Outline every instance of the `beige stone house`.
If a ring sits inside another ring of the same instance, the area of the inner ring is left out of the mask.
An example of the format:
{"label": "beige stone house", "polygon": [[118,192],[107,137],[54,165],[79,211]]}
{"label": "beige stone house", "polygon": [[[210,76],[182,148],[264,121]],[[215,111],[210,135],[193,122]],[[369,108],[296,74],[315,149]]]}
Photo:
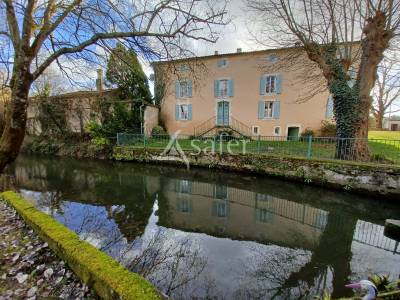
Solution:
{"label": "beige stone house", "polygon": [[[333,103],[328,92],[321,88],[321,92],[316,93],[306,101],[299,101],[304,95],[307,84],[298,79],[302,72],[302,63],[289,67],[285,67],[289,54],[298,51],[298,62],[308,60],[297,48],[286,48],[249,52],[243,52],[239,48],[236,53],[224,54],[215,53],[214,55],[174,61],[154,63],[156,85],[158,80],[164,82],[164,96],[161,105],[160,118],[162,123],[170,134],[180,130],[180,134],[200,136],[211,134],[221,130],[225,130],[247,136],[298,136],[306,129],[319,130],[322,121],[333,118]],[[319,70],[316,66],[313,71],[318,75]],[[321,82],[323,87],[323,77],[320,73]]]}

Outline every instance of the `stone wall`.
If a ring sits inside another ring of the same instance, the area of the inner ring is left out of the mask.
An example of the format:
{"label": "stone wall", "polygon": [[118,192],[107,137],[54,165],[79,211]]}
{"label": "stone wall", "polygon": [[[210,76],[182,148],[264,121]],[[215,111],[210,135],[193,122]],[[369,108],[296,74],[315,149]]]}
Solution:
{"label": "stone wall", "polygon": [[[66,114],[67,124],[65,124],[66,128],[72,132],[79,133],[83,133],[85,125],[91,120],[95,120],[100,121],[100,102],[103,101],[111,100],[117,96],[117,90],[105,90],[103,91],[80,91],[62,94],[48,97],[49,102],[58,103],[63,103]],[[27,132],[32,135],[41,135],[42,130],[39,119],[39,112],[40,100],[35,97],[31,97],[28,109]]]}
{"label": "stone wall", "polygon": [[[260,174],[277,177],[306,184],[332,188],[344,191],[375,195],[396,199],[400,199],[400,166],[376,165],[337,161],[322,161],[267,155],[249,155],[233,154],[222,153],[192,155],[189,153],[185,153],[188,162],[190,166],[195,166],[227,170]],[[127,147],[115,147],[113,157],[117,160],[186,165],[185,160],[180,156],[162,156],[160,150],[138,149]]]}
{"label": "stone wall", "polygon": [[150,105],[146,106],[146,107],[144,111],[144,133],[146,136],[150,136],[153,128],[159,124],[159,108],[156,106]]}

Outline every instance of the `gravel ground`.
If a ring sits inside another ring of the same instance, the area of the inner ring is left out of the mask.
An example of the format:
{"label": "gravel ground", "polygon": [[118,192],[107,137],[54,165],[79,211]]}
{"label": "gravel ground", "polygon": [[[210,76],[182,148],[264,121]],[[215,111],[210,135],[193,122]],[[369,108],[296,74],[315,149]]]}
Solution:
{"label": "gravel ground", "polygon": [[52,251],[24,222],[15,211],[0,199],[0,300],[11,299],[27,299],[31,300],[38,299],[98,299],[93,291],[90,290]]}

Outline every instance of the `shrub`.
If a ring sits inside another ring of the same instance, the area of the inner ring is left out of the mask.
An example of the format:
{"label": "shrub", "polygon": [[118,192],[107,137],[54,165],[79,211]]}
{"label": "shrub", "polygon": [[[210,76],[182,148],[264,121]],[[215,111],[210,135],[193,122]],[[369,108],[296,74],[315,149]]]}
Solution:
{"label": "shrub", "polygon": [[151,135],[163,135],[167,134],[167,133],[163,127],[158,125],[159,126],[155,126],[152,130]]}
{"label": "shrub", "polygon": [[310,128],[306,128],[301,134],[301,138],[302,137],[315,136],[315,132],[311,129]]}
{"label": "shrub", "polygon": [[329,121],[322,121],[321,130],[320,128],[320,133],[322,137],[335,137],[336,135],[336,124],[333,123]]}
{"label": "shrub", "polygon": [[90,121],[85,127],[85,133],[87,133],[90,137],[90,138],[94,139],[103,137],[103,131],[101,125],[97,123],[94,121]]}
{"label": "shrub", "polygon": [[110,142],[107,138],[101,137],[97,137],[90,140],[89,149],[91,151],[97,152],[101,152],[108,151],[110,148]]}

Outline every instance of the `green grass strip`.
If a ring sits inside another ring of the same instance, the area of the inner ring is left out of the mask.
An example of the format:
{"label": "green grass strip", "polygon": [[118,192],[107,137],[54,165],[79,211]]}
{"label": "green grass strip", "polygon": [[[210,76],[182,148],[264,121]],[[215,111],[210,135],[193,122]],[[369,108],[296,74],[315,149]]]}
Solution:
{"label": "green grass strip", "polygon": [[112,258],[88,243],[79,239],[78,235],[70,230],[50,216],[36,209],[33,204],[16,193],[8,191],[0,194],[0,197],[9,203],[21,216],[25,221],[49,246],[61,259],[65,261],[74,272],[103,299],[163,299],[152,284],[139,275],[129,271]]}

